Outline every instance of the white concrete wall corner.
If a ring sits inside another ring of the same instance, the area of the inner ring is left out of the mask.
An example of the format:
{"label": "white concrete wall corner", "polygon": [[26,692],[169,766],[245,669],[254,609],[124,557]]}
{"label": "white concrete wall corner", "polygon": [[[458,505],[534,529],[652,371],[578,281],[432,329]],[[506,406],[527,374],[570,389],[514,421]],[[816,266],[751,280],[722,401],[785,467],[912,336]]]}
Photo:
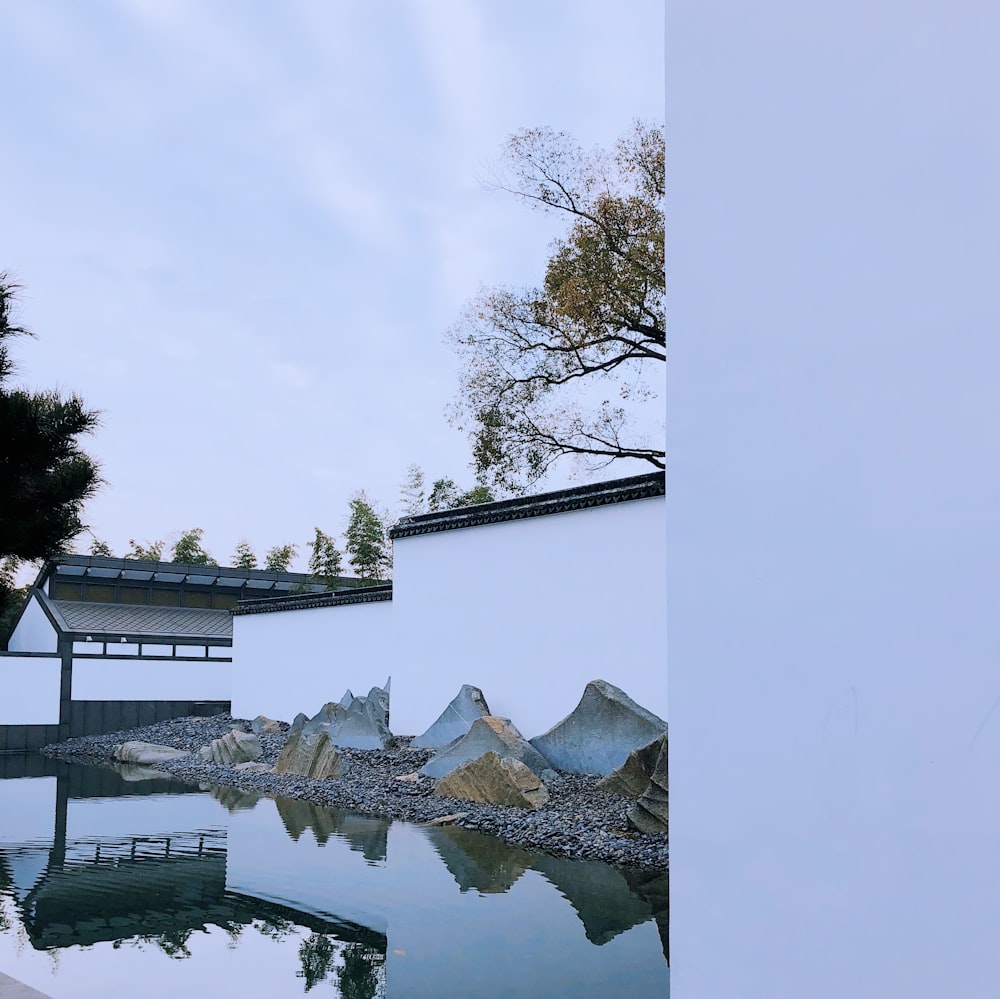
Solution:
{"label": "white concrete wall corner", "polygon": [[8,650],[12,652],[56,652],[58,638],[57,633],[36,596],[32,595],[8,642]]}
{"label": "white concrete wall corner", "polygon": [[0,725],[44,725],[59,724],[61,661],[59,657],[21,656],[7,654],[0,656]]}

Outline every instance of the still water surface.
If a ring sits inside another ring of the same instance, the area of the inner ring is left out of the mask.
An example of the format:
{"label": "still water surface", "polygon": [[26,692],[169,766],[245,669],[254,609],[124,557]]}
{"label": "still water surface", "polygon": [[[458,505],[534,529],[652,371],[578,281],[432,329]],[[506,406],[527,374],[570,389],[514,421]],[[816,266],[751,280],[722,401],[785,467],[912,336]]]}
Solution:
{"label": "still water surface", "polygon": [[0,756],[0,970],[58,999],[152,999],[236,994],[246,999],[312,995],[355,999],[441,997],[663,997],[668,994],[666,878],[534,853],[468,830],[385,821],[287,799],[256,798],[224,787],[205,790],[145,771],[73,766],[34,756]]}

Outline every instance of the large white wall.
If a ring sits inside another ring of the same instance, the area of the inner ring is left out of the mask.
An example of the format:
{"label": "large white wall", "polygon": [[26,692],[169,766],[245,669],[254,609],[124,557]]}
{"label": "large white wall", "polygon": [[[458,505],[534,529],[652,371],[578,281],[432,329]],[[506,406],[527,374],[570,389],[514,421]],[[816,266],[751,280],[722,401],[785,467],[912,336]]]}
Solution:
{"label": "large white wall", "polygon": [[339,701],[348,687],[356,695],[366,694],[372,686],[384,684],[388,676],[394,677],[390,724],[394,729],[397,704],[395,686],[401,648],[394,637],[395,620],[391,601],[377,602],[234,616],[232,712],[235,717],[252,718],[260,714],[290,722],[300,711],[312,716],[328,701]]}
{"label": "large white wall", "polygon": [[960,0],[948,5],[848,0],[833,5],[668,3],[671,305],[669,567],[671,942],[673,984],[679,997],[936,998],[997,996],[1000,883],[1000,464],[996,452],[1000,414],[997,274],[1000,270],[997,122],[1000,118],[1000,5]]}
{"label": "large white wall", "polygon": [[359,695],[392,676],[390,728],[398,735],[415,735],[427,729],[465,682],[481,687],[493,713],[509,717],[528,739],[542,733],[574,709],[587,681],[600,678],[617,685],[638,702],[666,719],[667,687],[662,637],[665,626],[665,500],[657,497],[583,510],[405,538],[395,541],[393,601],[235,616],[233,714],[248,718],[260,713],[290,721],[299,710],[313,715],[325,701],[338,700],[347,686]]}
{"label": "large white wall", "polygon": [[41,725],[58,724],[60,695],[61,659],[54,657],[8,655],[0,655],[0,725]]}
{"label": "large white wall", "polygon": [[656,497],[582,510],[399,539],[394,544],[394,609],[396,634],[405,641],[405,654],[393,675],[393,732],[416,735],[430,725],[464,682],[480,686],[493,713],[510,718],[528,739],[542,733],[573,710],[588,680],[600,678],[616,685],[644,706],[666,719],[667,683],[662,634],[666,619],[665,499]]}
{"label": "large white wall", "polygon": [[32,596],[8,642],[8,650],[12,652],[55,652],[57,648],[57,635],[55,629],[44,612],[36,596]]}
{"label": "large white wall", "polygon": [[[228,662],[192,662],[161,660],[138,660],[133,657],[118,659],[109,658],[93,659],[77,658],[73,660],[72,695],[73,700],[194,700],[213,701],[230,699],[232,688],[232,664]],[[58,710],[58,690],[54,703]]]}

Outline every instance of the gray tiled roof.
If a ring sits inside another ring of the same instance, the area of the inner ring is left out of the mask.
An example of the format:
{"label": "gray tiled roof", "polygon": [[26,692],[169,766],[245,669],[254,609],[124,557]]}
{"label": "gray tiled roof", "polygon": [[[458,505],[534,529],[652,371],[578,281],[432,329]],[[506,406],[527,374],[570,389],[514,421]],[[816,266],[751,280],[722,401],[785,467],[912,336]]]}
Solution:
{"label": "gray tiled roof", "polygon": [[61,616],[69,631],[120,636],[137,635],[168,637],[200,637],[228,640],[232,638],[232,617],[228,610],[112,604],[78,601],[50,600],[50,606]]}

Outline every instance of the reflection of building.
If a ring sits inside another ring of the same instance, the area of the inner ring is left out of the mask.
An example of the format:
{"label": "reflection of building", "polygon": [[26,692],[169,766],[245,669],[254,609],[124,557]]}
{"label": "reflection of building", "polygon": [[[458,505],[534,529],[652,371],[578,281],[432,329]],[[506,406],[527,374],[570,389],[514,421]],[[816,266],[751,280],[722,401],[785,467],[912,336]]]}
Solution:
{"label": "reflection of building", "polygon": [[[326,590],[303,574],[87,556],[68,555],[46,563],[34,583],[9,640],[8,652],[0,653],[0,752],[32,749],[67,737],[113,731],[184,715],[215,713],[229,708],[231,697],[232,609],[241,598]],[[350,587],[357,581],[344,578],[342,586]]]}
{"label": "reflection of building", "polygon": [[13,898],[27,938],[36,950],[130,939],[143,941],[183,957],[193,931],[213,925],[232,933],[252,923],[263,933],[299,928],[292,940],[308,982],[352,974],[360,985],[345,995],[376,995],[373,984],[388,983],[388,995],[408,999],[424,996],[593,995],[594,982],[615,982],[615,989],[601,995],[663,996],[668,973],[659,945],[666,946],[665,877],[648,881],[597,863],[545,857],[468,830],[392,823],[299,802],[266,799],[228,813],[214,797],[168,779],[124,781],[110,770],[69,766],[37,757],[7,755],[0,760],[0,894]]}
{"label": "reflection of building", "polygon": [[337,917],[232,891],[227,888],[227,834],[217,802],[196,788],[165,777],[124,782],[112,769],[72,766],[35,756],[0,755],[0,807],[18,800],[36,817],[34,827],[21,829],[22,842],[12,841],[7,829],[0,845],[0,862],[27,938],[35,949],[44,950],[136,938],[156,942],[163,950],[182,949],[192,931],[214,925],[230,931],[252,923],[275,932],[294,926],[363,952],[368,964],[385,964],[386,937],[378,931]]}

